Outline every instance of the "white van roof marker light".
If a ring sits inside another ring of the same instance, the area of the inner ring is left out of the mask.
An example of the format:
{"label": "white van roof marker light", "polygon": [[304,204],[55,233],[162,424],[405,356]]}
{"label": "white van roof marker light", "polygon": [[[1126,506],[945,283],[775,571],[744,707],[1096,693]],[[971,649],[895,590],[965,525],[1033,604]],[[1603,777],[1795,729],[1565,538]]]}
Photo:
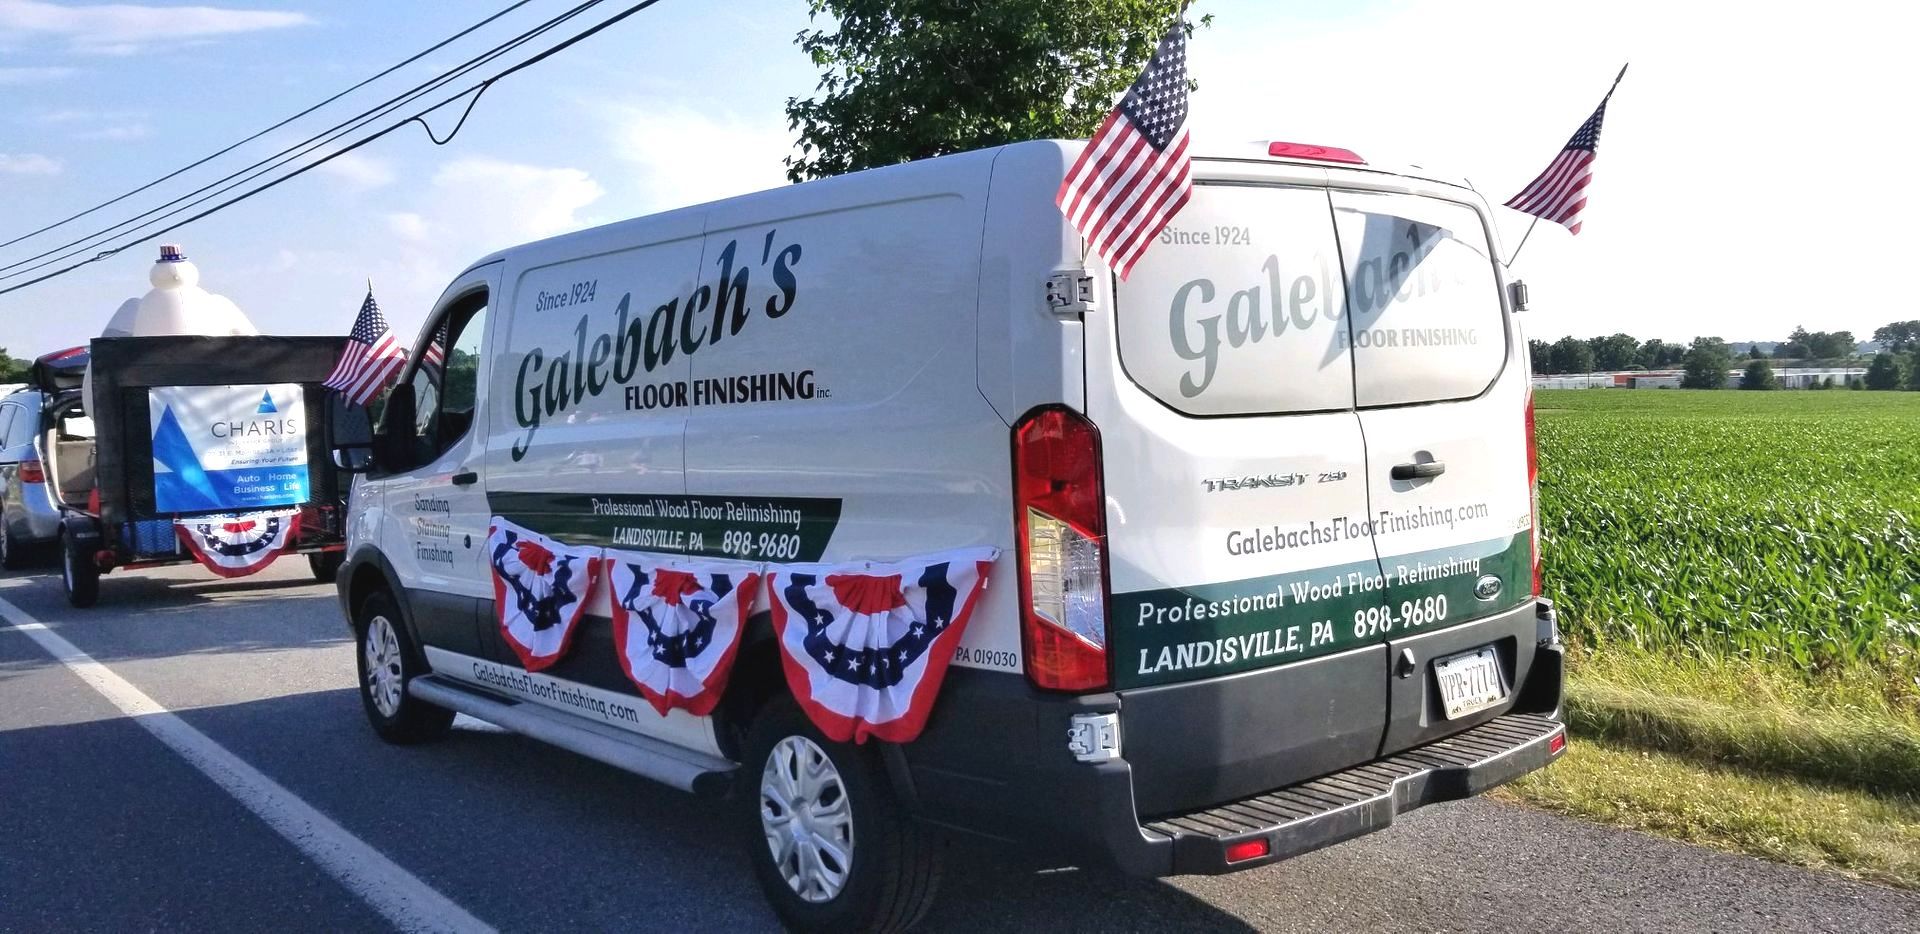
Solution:
{"label": "white van roof marker light", "polygon": [[1366,164],[1365,160],[1352,151],[1342,148],[1289,142],[1273,141],[1268,144],[1268,155],[1271,156],[1362,165]]}

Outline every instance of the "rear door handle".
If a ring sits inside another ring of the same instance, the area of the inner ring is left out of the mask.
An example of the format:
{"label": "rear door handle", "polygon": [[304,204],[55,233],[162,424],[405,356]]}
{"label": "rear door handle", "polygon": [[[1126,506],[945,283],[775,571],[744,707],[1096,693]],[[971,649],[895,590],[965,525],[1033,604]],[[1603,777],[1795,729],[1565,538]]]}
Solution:
{"label": "rear door handle", "polygon": [[1393,480],[1404,481],[1437,477],[1445,472],[1446,468],[1444,462],[1432,461],[1430,462],[1408,463],[1396,465],[1391,469],[1391,476]]}
{"label": "rear door handle", "polygon": [[479,478],[477,473],[471,470],[463,470],[453,474],[450,478],[450,482],[454,485],[459,486],[467,486],[476,483]]}

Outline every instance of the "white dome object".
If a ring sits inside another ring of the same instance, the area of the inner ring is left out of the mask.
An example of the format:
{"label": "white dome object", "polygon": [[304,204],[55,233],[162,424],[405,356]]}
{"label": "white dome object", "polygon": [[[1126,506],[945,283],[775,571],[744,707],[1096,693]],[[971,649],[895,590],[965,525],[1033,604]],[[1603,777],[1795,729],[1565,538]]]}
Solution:
{"label": "white dome object", "polygon": [[149,271],[149,281],[154,287],[132,307],[124,303],[110,321],[102,336],[159,336],[166,335],[243,336],[258,335],[258,330],[241,310],[229,299],[209,292],[199,286],[200,272],[175,245],[162,245],[160,258]]}

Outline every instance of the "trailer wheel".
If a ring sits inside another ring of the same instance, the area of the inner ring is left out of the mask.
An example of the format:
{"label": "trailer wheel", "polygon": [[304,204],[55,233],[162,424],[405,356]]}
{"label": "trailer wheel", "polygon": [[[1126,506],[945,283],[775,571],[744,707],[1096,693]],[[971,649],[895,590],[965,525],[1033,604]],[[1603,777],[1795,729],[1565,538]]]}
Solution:
{"label": "trailer wheel", "polygon": [[762,709],[751,726],[744,780],[750,857],[765,895],[787,929],[797,931],[903,931],[913,926],[926,912],[935,895],[941,871],[941,841],[909,815],[897,797],[873,748],[833,742],[823,736],[789,698],[781,697]]}
{"label": "trailer wheel", "polygon": [[88,608],[97,603],[100,571],[92,555],[82,552],[83,547],[76,544],[71,537],[63,532],[61,538],[63,585],[68,602],[75,608]]}
{"label": "trailer wheel", "polygon": [[330,583],[335,581],[338,572],[344,561],[344,552],[332,551],[330,552],[311,552],[307,557],[311,571],[317,582]]}

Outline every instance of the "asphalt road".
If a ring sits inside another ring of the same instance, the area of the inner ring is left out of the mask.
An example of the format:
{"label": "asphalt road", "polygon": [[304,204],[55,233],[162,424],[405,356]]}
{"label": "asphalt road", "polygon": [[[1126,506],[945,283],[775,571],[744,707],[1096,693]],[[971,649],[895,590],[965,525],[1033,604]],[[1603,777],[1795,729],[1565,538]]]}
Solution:
{"label": "asphalt road", "polygon": [[[114,574],[103,580],[101,605],[87,612],[68,609],[53,575],[0,577],[0,599],[63,638],[145,695],[384,859],[366,872],[408,875],[498,930],[769,930],[775,925],[752,880],[732,802],[699,800],[465,719],[449,740],[415,749],[384,746],[365,725],[356,693],[353,654],[330,587],[309,582],[304,562],[287,561],[257,577],[230,583],[191,569]],[[1271,867],[1230,876],[1140,882],[1096,871],[1034,871],[992,850],[956,849],[929,930],[1616,931],[1920,931],[1920,896],[1594,826],[1495,802],[1469,801],[1414,811],[1389,831]],[[0,622],[0,930],[362,931],[388,928],[385,916],[326,867],[22,632]]]}

